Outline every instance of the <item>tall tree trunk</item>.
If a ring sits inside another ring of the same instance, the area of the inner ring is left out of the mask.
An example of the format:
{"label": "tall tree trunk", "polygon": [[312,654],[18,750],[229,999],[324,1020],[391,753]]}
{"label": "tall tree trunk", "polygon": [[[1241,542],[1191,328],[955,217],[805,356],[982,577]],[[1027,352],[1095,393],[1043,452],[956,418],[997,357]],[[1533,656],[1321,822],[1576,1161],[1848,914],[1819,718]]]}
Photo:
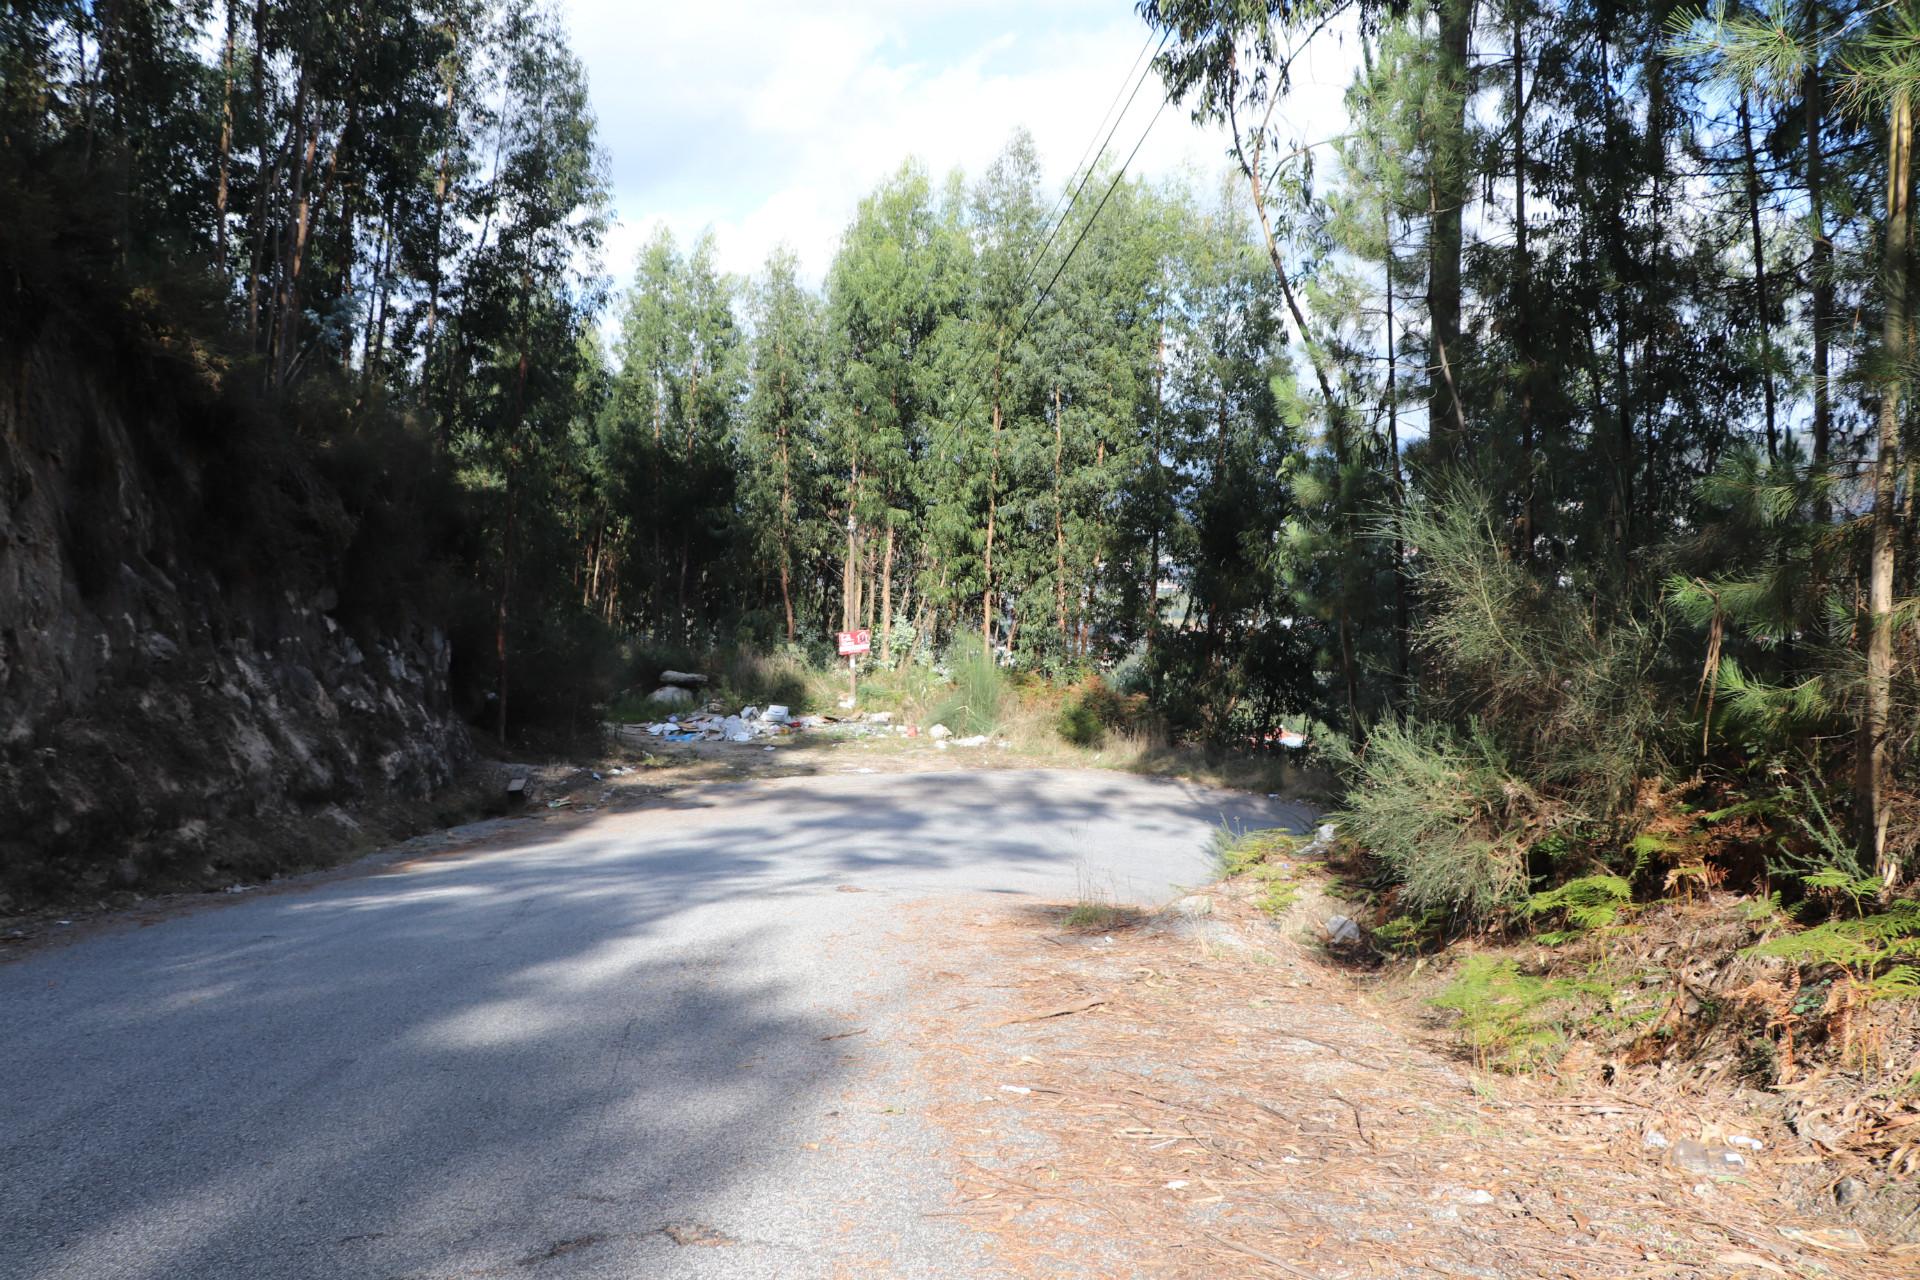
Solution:
{"label": "tall tree trunk", "polygon": [[[1832,242],[1827,234],[1824,217],[1824,103],[1820,67],[1817,56],[1810,62],[1803,84],[1806,144],[1806,178],[1812,246],[1810,267],[1811,283],[1812,393],[1812,460],[1816,471],[1823,470],[1828,461],[1831,438],[1831,402],[1829,364],[1830,327],[1833,308]],[[1816,0],[1807,0],[1804,28],[1809,33],[1817,30],[1822,11]],[[1823,489],[1815,499],[1816,522],[1824,525],[1830,519],[1830,505]]]}
{"label": "tall tree trunk", "polygon": [[[457,66],[446,72],[446,93],[443,108],[443,125],[448,133],[440,152],[434,189],[434,205],[431,223],[431,249],[428,265],[428,301],[422,339],[422,382],[430,386],[435,355],[439,310],[443,276],[442,257],[445,215],[450,181],[451,139],[457,127],[456,94],[459,77]],[[450,415],[443,413],[438,416],[440,444],[444,448],[450,436]]]}
{"label": "tall tree trunk", "polygon": [[1397,345],[1397,324],[1394,287],[1394,254],[1390,208],[1383,207],[1386,259],[1386,330],[1387,372],[1385,390],[1389,461],[1391,468],[1392,499],[1395,516],[1392,549],[1394,560],[1395,591],[1394,641],[1396,670],[1402,698],[1406,700],[1411,690],[1410,637],[1404,522],[1406,494],[1398,428]]}
{"label": "tall tree trunk", "polygon": [[221,127],[219,142],[215,207],[216,256],[223,279],[231,277],[231,265],[229,261],[227,216],[230,178],[230,159],[234,126],[233,96],[237,19],[237,0],[227,0],[225,10],[225,31],[222,64],[223,84]]}
{"label": "tall tree trunk", "polygon": [[1054,423],[1056,447],[1053,469],[1053,485],[1056,556],[1056,601],[1057,619],[1063,650],[1071,650],[1067,619],[1066,562],[1063,510],[1062,475],[1064,440],[1060,391],[1056,382],[1054,389]]}
{"label": "tall tree trunk", "polygon": [[515,482],[515,468],[510,457],[505,475],[506,515],[503,531],[501,582],[496,604],[495,656],[496,660],[496,736],[503,745],[507,736],[509,671],[507,632],[515,552],[517,512],[517,488]]}
{"label": "tall tree trunk", "polygon": [[982,602],[982,636],[984,649],[991,654],[993,644],[993,610],[994,600],[992,559],[996,529],[999,470],[999,442],[1002,419],[1001,390],[1001,367],[996,353],[993,402],[991,412],[990,472],[988,494],[989,502],[984,543]]}
{"label": "tall tree trunk", "polygon": [[1863,628],[1865,696],[1856,755],[1856,840],[1862,861],[1873,866],[1889,891],[1897,884],[1901,867],[1888,855],[1886,793],[1891,780],[1890,751],[1894,574],[1901,415],[1910,342],[1908,319],[1912,222],[1911,200],[1914,121],[1912,100],[1904,94],[1896,96],[1888,121],[1888,191],[1884,258],[1882,269],[1885,314],[1882,340],[1884,368],[1874,464],[1867,604]]}
{"label": "tall tree trunk", "polygon": [[307,213],[307,182],[318,141],[318,121],[308,122],[308,72],[303,65],[299,75],[289,136],[292,141],[292,179],[288,222],[282,234],[274,271],[273,306],[266,325],[268,362],[272,380],[276,382],[287,361],[291,306],[289,296],[296,254],[304,247]]}
{"label": "tall tree trunk", "polygon": [[1757,320],[1761,342],[1764,417],[1769,460],[1777,461],[1779,454],[1776,401],[1773,377],[1769,296],[1760,208],[1760,190],[1750,111],[1750,96],[1744,89],[1739,96],[1738,113],[1746,176],[1745,190],[1750,231]]}
{"label": "tall tree trunk", "polygon": [[783,366],[780,376],[782,413],[777,426],[778,458],[781,475],[781,491],[778,534],[779,540],[779,574],[787,637],[789,644],[796,640],[795,618],[790,585],[791,553],[790,523],[792,510],[792,491],[788,424],[786,416],[786,372]]}
{"label": "tall tree trunk", "polygon": [[[1166,354],[1166,336],[1164,321],[1159,331],[1153,380],[1154,400],[1151,410],[1152,427],[1150,441],[1154,479],[1149,539],[1149,562],[1147,566],[1145,601],[1147,612],[1145,652],[1151,654],[1160,621],[1159,601],[1162,489],[1164,482],[1164,469],[1161,446],[1160,429],[1164,409],[1163,388]],[[1154,677],[1154,695],[1158,696],[1158,679]]]}
{"label": "tall tree trunk", "polygon": [[892,664],[891,637],[891,619],[893,615],[892,592],[892,579],[896,545],[895,527],[891,508],[887,511],[884,549],[882,560],[879,620],[882,637],[882,664],[890,668]]}
{"label": "tall tree trunk", "polygon": [[[1537,486],[1535,392],[1539,374],[1535,359],[1532,302],[1532,271],[1527,204],[1527,163],[1525,72],[1525,8],[1517,11],[1513,26],[1512,54],[1514,205],[1514,339],[1520,366],[1520,390],[1521,462],[1525,469],[1520,520],[1520,549],[1523,560],[1532,562],[1536,532]],[[1407,679],[1405,619],[1405,581],[1402,573],[1398,586],[1397,625],[1400,632],[1397,643],[1402,681]],[[1398,456],[1395,460],[1396,494],[1400,488]]]}
{"label": "tall tree trunk", "polygon": [[[858,533],[858,517],[859,458],[856,444],[852,454],[848,488],[846,521],[847,543],[843,574],[842,595],[842,629],[849,631],[857,629],[859,612]],[[856,416],[856,440],[860,425]]]}
{"label": "tall tree trunk", "polygon": [[1438,22],[1438,93],[1443,117],[1438,121],[1429,181],[1431,228],[1429,238],[1428,302],[1431,334],[1431,356],[1429,376],[1429,434],[1439,457],[1456,457],[1465,440],[1466,427],[1458,387],[1461,322],[1461,267],[1464,211],[1469,195],[1468,101],[1470,94],[1469,60],[1475,0],[1440,0]]}
{"label": "tall tree trunk", "polygon": [[265,81],[267,0],[256,0],[252,21],[251,97],[258,124],[255,171],[256,192],[249,231],[251,243],[247,291],[247,330],[250,351],[259,352],[260,328],[261,274],[264,269],[270,189],[278,183],[277,160],[269,160],[272,137],[271,114],[268,110]]}

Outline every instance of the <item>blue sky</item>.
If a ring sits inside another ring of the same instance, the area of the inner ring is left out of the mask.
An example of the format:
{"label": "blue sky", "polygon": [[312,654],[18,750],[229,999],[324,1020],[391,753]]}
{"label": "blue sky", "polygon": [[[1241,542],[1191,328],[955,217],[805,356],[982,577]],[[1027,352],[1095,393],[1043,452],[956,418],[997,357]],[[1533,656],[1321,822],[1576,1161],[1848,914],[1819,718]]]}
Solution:
{"label": "blue sky", "polygon": [[[604,265],[619,284],[629,278],[634,250],[662,222],[684,243],[706,225],[714,228],[724,269],[748,274],[783,240],[797,251],[807,278],[819,281],[857,201],[911,153],[939,176],[956,165],[976,175],[1020,124],[1033,132],[1051,180],[1064,181],[1146,39],[1147,29],[1126,0],[708,0],[669,5],[563,0],[575,47],[586,63],[620,222],[609,238]],[[1224,135],[1194,126],[1179,107],[1167,109],[1135,168],[1156,177],[1187,169],[1210,186],[1224,165]],[[1319,126],[1348,74],[1337,54],[1294,112],[1305,133]],[[1130,149],[1160,99],[1157,81],[1150,81],[1116,136],[1114,147]]]}

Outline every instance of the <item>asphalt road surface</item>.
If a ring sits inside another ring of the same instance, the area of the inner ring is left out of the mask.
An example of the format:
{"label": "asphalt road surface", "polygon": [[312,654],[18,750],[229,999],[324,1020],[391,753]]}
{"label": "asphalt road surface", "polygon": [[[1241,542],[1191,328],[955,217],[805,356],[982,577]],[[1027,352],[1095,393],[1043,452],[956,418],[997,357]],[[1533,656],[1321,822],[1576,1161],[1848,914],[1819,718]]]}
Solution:
{"label": "asphalt road surface", "polygon": [[102,929],[0,966],[0,1276],[82,1280],[321,1277],[791,1277],[993,1275],[992,1264],[968,1229],[943,1212],[952,1183],[937,1135],[917,1119],[912,1051],[901,1041],[909,950],[938,945],[938,898],[965,912],[1001,894],[1158,904],[1212,878],[1211,831],[1304,823],[1303,810],[1254,797],[1108,773],[982,772],[821,777],[701,788],[579,823],[507,821],[455,836],[473,847]]}

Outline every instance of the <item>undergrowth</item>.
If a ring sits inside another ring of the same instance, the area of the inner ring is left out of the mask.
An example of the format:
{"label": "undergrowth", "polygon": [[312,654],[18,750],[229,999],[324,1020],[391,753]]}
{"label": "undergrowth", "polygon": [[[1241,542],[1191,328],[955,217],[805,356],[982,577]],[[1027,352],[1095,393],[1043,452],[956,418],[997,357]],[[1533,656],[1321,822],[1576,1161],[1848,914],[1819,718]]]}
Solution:
{"label": "undergrowth", "polygon": [[1611,985],[1596,980],[1522,974],[1516,961],[1473,954],[1465,959],[1456,975],[1431,1003],[1457,1013],[1459,1029],[1480,1067],[1509,1071],[1535,1070],[1556,1060],[1567,1044],[1569,1029],[1587,1001],[1612,993]]}

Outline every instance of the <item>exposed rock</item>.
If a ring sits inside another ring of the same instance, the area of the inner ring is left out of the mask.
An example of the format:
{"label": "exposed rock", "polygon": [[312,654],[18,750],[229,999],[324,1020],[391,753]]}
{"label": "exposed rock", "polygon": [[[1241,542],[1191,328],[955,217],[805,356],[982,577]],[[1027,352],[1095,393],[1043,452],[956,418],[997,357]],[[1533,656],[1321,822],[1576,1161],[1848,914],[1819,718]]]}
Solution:
{"label": "exposed rock", "polygon": [[667,670],[660,673],[660,682],[665,685],[684,686],[700,686],[708,683],[709,677],[703,674],[681,672],[673,670]]}
{"label": "exposed rock", "polygon": [[649,695],[648,702],[664,706],[690,706],[694,701],[694,695],[687,689],[671,685],[664,685]]}
{"label": "exposed rock", "polygon": [[450,780],[472,750],[449,698],[450,645],[436,628],[399,617],[323,616],[341,602],[337,548],[353,527],[329,482],[296,456],[248,464],[284,467],[286,483],[276,489],[288,525],[316,530],[309,554],[278,555],[251,542],[250,513],[221,505],[236,462],[220,451],[236,430],[201,383],[53,323],[20,323],[0,333],[0,834],[0,885],[27,901],[109,885],[265,875],[310,847],[341,846],[339,824],[312,821],[326,806],[429,793]]}

